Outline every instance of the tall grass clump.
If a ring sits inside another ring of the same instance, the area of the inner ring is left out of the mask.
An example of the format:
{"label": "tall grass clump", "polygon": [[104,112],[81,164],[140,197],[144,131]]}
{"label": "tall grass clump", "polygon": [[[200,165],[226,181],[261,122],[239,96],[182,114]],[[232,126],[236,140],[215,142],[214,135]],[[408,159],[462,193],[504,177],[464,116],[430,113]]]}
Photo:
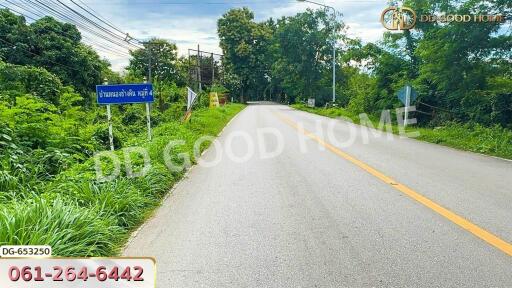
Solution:
{"label": "tall grass clump", "polygon": [[80,208],[72,203],[66,203],[59,199],[50,202],[41,198],[36,198],[30,201],[17,202],[0,208],[0,245],[49,245],[53,247],[53,254],[71,256],[92,256],[109,255],[115,253],[119,247],[115,240],[122,238],[122,229],[115,225],[116,219],[99,214],[93,209]]}

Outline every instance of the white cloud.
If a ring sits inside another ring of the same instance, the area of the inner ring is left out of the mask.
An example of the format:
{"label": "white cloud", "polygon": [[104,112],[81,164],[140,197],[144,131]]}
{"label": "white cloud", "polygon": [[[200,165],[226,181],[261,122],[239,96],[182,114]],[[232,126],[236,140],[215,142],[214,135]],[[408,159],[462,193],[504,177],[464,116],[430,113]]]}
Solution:
{"label": "white cloud", "polygon": [[[384,1],[319,1],[319,3],[330,6],[336,9],[337,12],[343,14],[342,19],[348,28],[347,32],[349,37],[359,38],[364,42],[374,42],[382,39],[382,35],[385,30],[379,22],[380,14],[387,5]],[[291,16],[304,11],[308,8],[317,9],[320,7],[314,4],[305,2],[301,3],[290,3],[288,6],[278,7],[271,9],[270,15],[275,18],[279,18],[283,16]]]}
{"label": "white cloud", "polygon": [[382,40],[382,36],[386,29],[382,27],[373,27],[375,28],[361,26],[363,24],[352,22],[348,22],[350,23],[345,23],[348,28],[347,33],[350,38],[357,38],[361,39],[365,43],[371,42],[375,42],[381,40]]}

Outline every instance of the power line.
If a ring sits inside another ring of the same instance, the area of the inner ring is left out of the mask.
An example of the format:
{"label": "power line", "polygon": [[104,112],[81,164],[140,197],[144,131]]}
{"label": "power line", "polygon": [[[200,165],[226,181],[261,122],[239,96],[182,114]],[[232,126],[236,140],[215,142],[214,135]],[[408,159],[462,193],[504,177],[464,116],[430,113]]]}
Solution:
{"label": "power line", "polygon": [[109,37],[94,30],[83,24],[79,21],[68,16],[56,7],[48,5],[43,5],[40,1],[36,0],[36,2],[30,0],[26,0],[35,6],[39,7],[41,10],[45,11],[51,15],[55,16],[59,19],[65,22],[69,22],[75,25],[80,28],[85,32],[90,33],[90,34],[103,39],[112,44],[114,44],[124,49],[129,49],[124,42],[109,38]]}
{"label": "power line", "polygon": [[[86,3],[81,0],[77,0],[90,10],[95,13],[102,19],[107,23],[108,23],[114,27],[116,27],[115,24],[114,24],[104,17],[99,13],[91,7],[86,4]],[[124,33],[123,31],[122,33]]]}
{"label": "power line", "polygon": [[[91,27],[88,23],[84,23],[84,22],[71,15],[63,8],[59,4],[52,0],[51,0],[55,5],[49,7],[50,9],[66,19],[71,23],[76,25],[78,27],[89,33],[118,46],[124,49],[130,50],[134,48],[130,46],[123,39],[113,38],[108,34],[106,34],[102,31],[98,31],[95,27]],[[34,0],[40,3],[42,1]],[[32,0],[27,0],[30,1]]]}
{"label": "power line", "polygon": [[1,6],[15,13],[27,18],[31,20],[36,21],[36,19],[24,14],[9,7],[5,5],[1,4],[0,5]]}
{"label": "power line", "polygon": [[[88,41],[83,41],[85,45],[86,44],[97,47],[95,48],[97,49],[107,53],[112,54],[119,56],[125,57],[130,56],[129,54],[124,52],[118,51],[107,46],[98,43],[92,40],[86,40]],[[9,10],[17,13],[24,17],[26,17],[34,21],[38,21],[36,19],[12,9],[13,8],[2,4],[0,4],[0,6],[4,7]],[[19,46],[14,44],[13,43],[6,40],[4,40],[0,39],[2,41],[11,45],[10,49],[14,49],[19,48]],[[60,63],[49,60],[51,62],[57,65],[63,66],[71,69],[78,70],[69,66],[64,65]],[[33,55],[39,56],[41,56],[37,54],[30,51],[26,49],[22,49],[29,53]]]}
{"label": "power line", "polygon": [[[130,57],[129,53],[124,52],[119,50],[117,50],[111,46],[99,43],[90,38],[85,35],[82,35],[84,44],[87,44],[97,49],[107,53],[119,56],[126,57]],[[0,4],[0,6],[4,7],[9,10],[11,11],[19,14],[34,21],[38,21],[36,19],[31,17],[31,16],[24,14],[12,8],[2,4]],[[13,3],[8,0],[5,0],[9,3],[15,5],[15,6],[25,10],[26,11],[35,15],[37,15],[37,14],[23,6],[23,7],[19,6],[14,3]],[[45,17],[38,14],[38,17]],[[66,34],[65,37],[69,37],[69,34]]]}
{"label": "power line", "polygon": [[89,38],[88,36],[84,35],[82,40],[83,40],[85,44],[88,44],[93,46],[99,49],[105,50],[111,53],[115,54],[119,56],[130,56],[130,54],[115,49],[110,46],[106,45],[102,45],[104,44],[98,42],[93,39]]}
{"label": "power line", "polygon": [[[96,23],[85,16],[71,7],[67,5],[63,2],[60,0],[56,0],[58,2],[78,16],[94,26],[115,38],[117,38],[132,46],[137,49],[141,48],[141,47],[129,42],[128,42],[123,38],[111,31]],[[50,0],[53,2],[54,0]],[[40,2],[37,0],[36,0],[36,1]]]}
{"label": "power line", "polygon": [[[17,4],[9,0],[4,0],[10,4],[22,9],[23,10],[27,11],[27,12],[32,14],[36,16],[41,18],[45,16],[44,15],[36,13],[26,8],[26,6],[20,2],[20,3]],[[36,21],[35,19],[30,17],[30,16],[21,14],[24,16],[28,18],[30,18],[35,21]],[[7,8],[10,9],[12,10],[12,8]],[[6,7],[5,5],[4,7]]]}
{"label": "power line", "polygon": [[[61,10],[56,10],[60,8],[58,8],[53,6],[45,5],[39,1],[35,2],[28,0],[32,5],[32,9],[36,9],[37,12],[42,11],[40,12],[51,14],[49,15],[55,16],[59,19],[65,22],[69,22],[75,25],[83,30],[83,32],[89,33],[96,36],[101,38],[109,42],[111,42],[124,49],[131,49],[124,46],[122,46],[126,43],[122,43],[118,41],[112,41],[112,39],[101,34],[88,27],[83,25],[80,21],[76,21],[76,20],[67,15]],[[31,9],[30,12],[34,13]]]}
{"label": "power line", "polygon": [[[74,1],[75,0],[69,0],[81,9],[98,20],[122,34],[125,34],[123,31],[118,28],[113,24],[102,17],[94,10],[88,6],[83,2],[79,0],[82,4],[91,10],[92,11],[90,11]],[[126,33],[126,37],[132,39],[136,40],[137,42],[142,43],[141,41],[131,36],[127,33]],[[130,43],[128,38],[128,40],[124,39],[129,43]],[[97,15],[93,14],[95,13],[99,15]]]}
{"label": "power line", "polygon": [[81,40],[86,44],[92,46],[96,49],[101,50],[101,51],[119,56],[126,57],[130,57],[130,54],[116,50],[113,48],[108,46],[102,45],[104,44],[99,43],[92,39],[86,36],[83,36],[85,37]]}

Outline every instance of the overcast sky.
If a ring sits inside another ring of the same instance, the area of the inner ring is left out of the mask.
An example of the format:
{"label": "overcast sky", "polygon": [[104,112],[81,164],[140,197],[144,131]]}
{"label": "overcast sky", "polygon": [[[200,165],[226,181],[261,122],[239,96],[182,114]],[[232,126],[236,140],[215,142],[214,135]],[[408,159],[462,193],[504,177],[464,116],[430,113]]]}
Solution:
{"label": "overcast sky", "polygon": [[[314,5],[295,1],[263,0],[108,0],[81,0],[122,30],[139,39],[148,39],[152,37],[162,38],[176,43],[181,55],[187,54],[187,48],[196,48],[199,43],[202,50],[220,53],[221,51],[216,31],[216,21],[229,9],[239,7],[248,7],[254,12],[257,21],[262,21],[271,17],[277,18],[293,15],[302,11],[309,7],[314,8],[319,7]],[[379,21],[380,13],[386,7],[387,0],[318,0],[318,2],[333,6],[343,14],[343,20],[349,27],[349,34],[366,42],[380,40],[384,31]],[[99,51],[100,54],[111,62],[114,70],[120,71],[128,64],[128,58],[119,57]]]}

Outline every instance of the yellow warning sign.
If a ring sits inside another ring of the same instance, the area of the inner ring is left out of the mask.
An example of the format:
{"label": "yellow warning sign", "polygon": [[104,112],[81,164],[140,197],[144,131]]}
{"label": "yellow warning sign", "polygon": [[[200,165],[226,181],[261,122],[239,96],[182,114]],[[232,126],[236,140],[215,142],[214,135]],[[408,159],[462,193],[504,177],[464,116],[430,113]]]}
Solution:
{"label": "yellow warning sign", "polygon": [[219,101],[218,93],[216,92],[210,92],[209,97],[210,95],[210,106],[209,104],[210,109],[219,107],[220,106]]}

